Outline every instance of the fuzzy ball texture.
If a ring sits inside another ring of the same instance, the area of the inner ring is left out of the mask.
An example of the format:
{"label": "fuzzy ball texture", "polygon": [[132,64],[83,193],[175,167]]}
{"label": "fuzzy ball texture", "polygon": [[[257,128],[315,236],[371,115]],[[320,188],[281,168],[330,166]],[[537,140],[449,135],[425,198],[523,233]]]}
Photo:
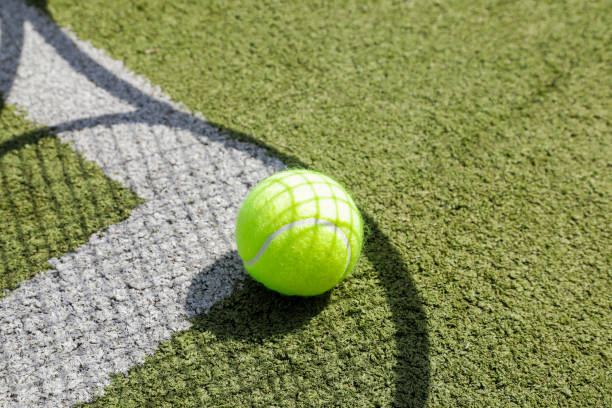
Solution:
{"label": "fuzzy ball texture", "polygon": [[361,253],[363,238],[363,223],[360,213],[351,197],[339,183],[320,173],[304,170],[287,170],[275,174],[256,185],[247,196],[239,211],[236,230],[236,239],[239,253],[249,274],[270,289],[286,295],[312,296],[321,294],[331,289],[350,274]]}

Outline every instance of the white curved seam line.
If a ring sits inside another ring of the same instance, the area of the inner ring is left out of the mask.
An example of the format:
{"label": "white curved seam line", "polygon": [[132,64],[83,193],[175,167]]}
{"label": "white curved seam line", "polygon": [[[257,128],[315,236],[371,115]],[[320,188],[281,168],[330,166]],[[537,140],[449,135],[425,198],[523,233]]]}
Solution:
{"label": "white curved seam line", "polygon": [[347,248],[348,255],[344,270],[345,274],[350,263],[351,257],[351,246],[348,238],[342,229],[332,222],[328,220],[313,218],[306,218],[289,223],[279,228],[268,237],[254,258],[248,261],[245,261],[246,266],[250,267],[258,261],[264,253],[272,241],[279,235],[297,226],[312,225],[320,225],[330,227],[334,229],[336,233],[338,233],[343,240]]}

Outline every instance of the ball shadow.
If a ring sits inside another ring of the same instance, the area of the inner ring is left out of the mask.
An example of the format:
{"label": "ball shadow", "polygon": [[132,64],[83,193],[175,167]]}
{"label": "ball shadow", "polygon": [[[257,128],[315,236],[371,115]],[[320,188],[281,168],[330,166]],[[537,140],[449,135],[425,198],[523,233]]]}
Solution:
{"label": "ball shadow", "polygon": [[[194,316],[192,320],[194,330],[212,331],[220,341],[229,338],[252,342],[267,338],[272,336],[290,333],[306,325],[310,319],[319,314],[329,302],[329,293],[313,297],[306,297],[285,296],[269,290],[245,274],[245,279],[236,283],[231,296],[220,302],[216,302],[208,312]],[[206,284],[208,276],[217,276],[221,274],[238,274],[243,273],[244,269],[237,251],[232,251],[222,256],[211,265],[193,278],[187,297],[187,306],[189,310],[196,311],[206,305],[214,295]]]}

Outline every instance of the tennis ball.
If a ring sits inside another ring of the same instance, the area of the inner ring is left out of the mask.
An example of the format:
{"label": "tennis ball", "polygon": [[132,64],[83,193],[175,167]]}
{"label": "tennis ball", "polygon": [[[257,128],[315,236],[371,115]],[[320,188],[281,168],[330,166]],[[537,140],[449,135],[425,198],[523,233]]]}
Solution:
{"label": "tennis ball", "polygon": [[236,228],[236,241],[239,254],[249,275],[268,288],[286,295],[312,296],[321,294],[331,289],[350,274],[361,253],[363,237],[363,221],[354,201],[343,187],[331,178],[316,172],[304,170],[287,170],[275,174],[256,185],[248,194],[239,211]]}

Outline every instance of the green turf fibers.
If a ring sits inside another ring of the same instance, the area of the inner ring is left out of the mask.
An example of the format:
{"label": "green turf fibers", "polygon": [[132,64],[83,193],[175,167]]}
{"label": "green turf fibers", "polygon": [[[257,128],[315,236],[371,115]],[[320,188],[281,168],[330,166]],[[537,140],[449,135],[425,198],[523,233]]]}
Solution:
{"label": "green turf fibers", "polygon": [[134,194],[117,183],[106,178],[99,167],[85,160],[68,145],[62,143],[46,129],[35,126],[27,121],[13,107],[0,105],[0,296],[5,295],[22,281],[51,266],[46,261],[76,248],[87,240],[92,233],[125,219],[139,200]]}
{"label": "green turf fibers", "polygon": [[208,314],[194,319],[194,328],[177,334],[142,365],[114,378],[94,407],[302,406],[430,406],[435,407],[612,406],[610,386],[612,345],[611,207],[612,107],[612,4],[607,1],[397,1],[363,2],[200,1],[50,0],[50,16],[162,87],[171,96],[236,136],[263,144],[290,165],[300,164],[328,174],[347,186],[363,210],[369,229],[364,254],[355,274],[326,297],[309,302],[280,298],[249,282]]}

